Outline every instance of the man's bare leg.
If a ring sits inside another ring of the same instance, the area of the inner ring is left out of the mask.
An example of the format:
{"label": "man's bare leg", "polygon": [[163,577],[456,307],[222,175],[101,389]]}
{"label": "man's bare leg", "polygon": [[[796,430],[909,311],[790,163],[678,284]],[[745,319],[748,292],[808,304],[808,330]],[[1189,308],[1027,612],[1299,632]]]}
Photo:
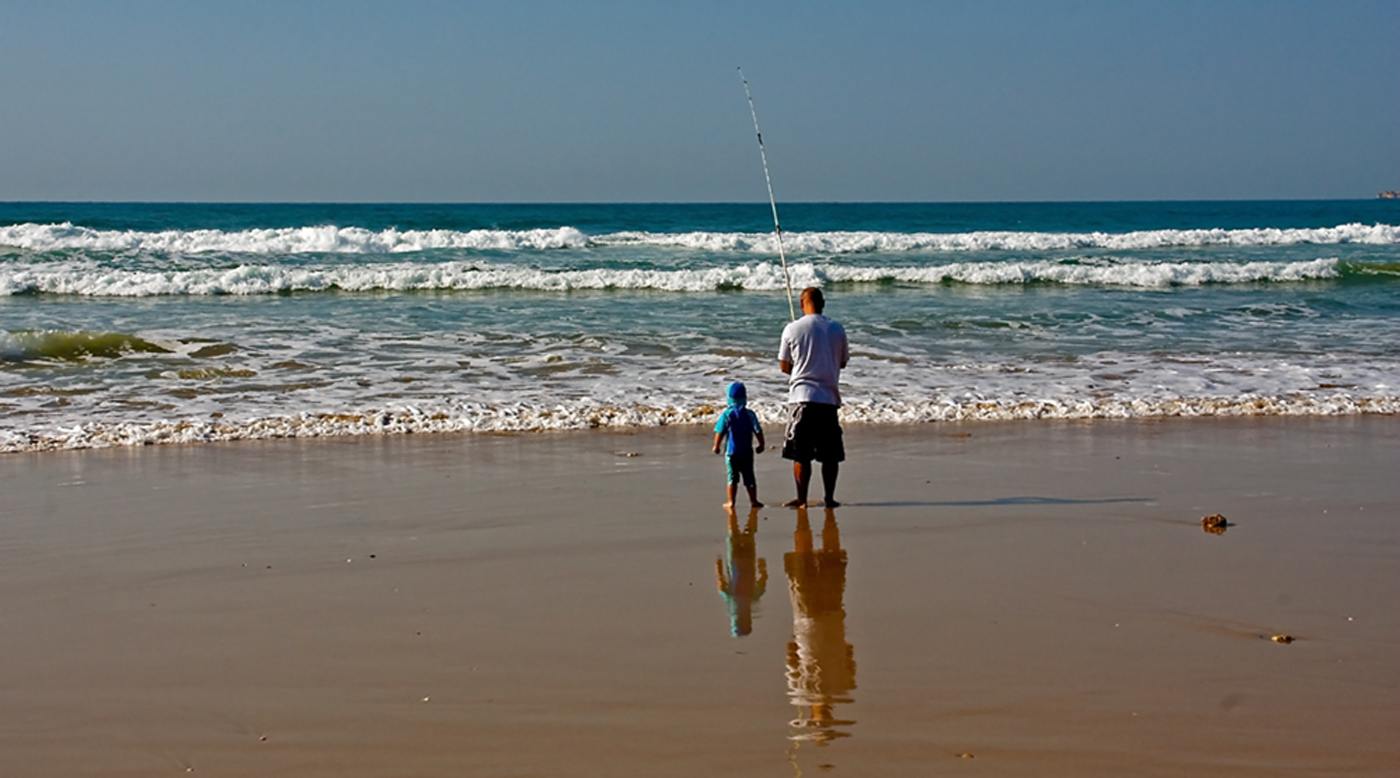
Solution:
{"label": "man's bare leg", "polygon": [[839,531],[834,510],[829,505],[825,511],[825,520],[821,534],[823,551],[830,552],[841,552]]}
{"label": "man's bare leg", "polygon": [[794,551],[799,554],[803,553],[810,554],[813,550],[813,533],[810,526],[808,512],[805,507],[797,507],[797,521],[794,533]]}
{"label": "man's bare leg", "polygon": [[793,470],[797,495],[795,499],[784,504],[785,507],[801,508],[806,506],[808,493],[812,472],[811,462],[794,461]]}
{"label": "man's bare leg", "polygon": [[839,507],[840,503],[835,500],[834,496],[837,480],[839,473],[839,462],[822,462],[822,477],[824,489],[824,503],[826,507],[832,508]]}

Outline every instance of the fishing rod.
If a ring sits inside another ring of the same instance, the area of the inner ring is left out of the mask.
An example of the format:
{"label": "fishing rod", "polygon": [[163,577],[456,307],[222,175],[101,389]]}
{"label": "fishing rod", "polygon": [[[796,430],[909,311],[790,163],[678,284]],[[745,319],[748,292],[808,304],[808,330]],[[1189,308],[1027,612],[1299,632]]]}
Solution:
{"label": "fishing rod", "polygon": [[752,115],[774,222],[779,255],[785,281],[787,297],[791,319],[796,320],[794,301],[791,280],[785,256],[782,231],[780,224],[761,132],[753,99],[747,82],[739,66],[738,71]]}

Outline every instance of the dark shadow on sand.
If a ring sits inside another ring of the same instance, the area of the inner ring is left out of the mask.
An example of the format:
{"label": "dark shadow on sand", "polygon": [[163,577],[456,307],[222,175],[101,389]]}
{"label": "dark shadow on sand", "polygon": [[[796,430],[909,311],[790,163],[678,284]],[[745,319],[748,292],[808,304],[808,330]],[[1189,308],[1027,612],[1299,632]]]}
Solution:
{"label": "dark shadow on sand", "polygon": [[877,502],[842,502],[844,507],[963,507],[1028,505],[1028,506],[1051,505],[1074,505],[1128,503],[1148,503],[1155,502],[1157,498],[1143,497],[1095,498],[1085,499],[1039,497],[1028,496],[1024,497],[1010,497],[977,501],[899,501]]}

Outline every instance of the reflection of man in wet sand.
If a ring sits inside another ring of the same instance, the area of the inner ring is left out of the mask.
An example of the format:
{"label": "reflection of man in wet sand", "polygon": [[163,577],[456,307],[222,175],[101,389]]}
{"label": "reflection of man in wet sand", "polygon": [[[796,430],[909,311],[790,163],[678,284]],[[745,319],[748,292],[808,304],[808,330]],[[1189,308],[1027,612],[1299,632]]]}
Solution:
{"label": "reflection of man in wet sand", "polygon": [[834,510],[827,509],[821,535],[821,549],[816,549],[806,509],[799,509],[794,551],[784,555],[784,565],[789,581],[794,623],[794,640],[788,644],[787,677],[792,704],[798,706],[799,716],[790,725],[802,730],[791,739],[824,742],[850,735],[835,728],[852,725],[854,721],[836,719],[834,709],[835,704],[853,702],[848,693],[856,687],[853,647],[846,641],[844,595],[847,554],[841,547]]}
{"label": "reflection of man in wet sand", "polygon": [[755,537],[758,519],[758,508],[753,508],[749,513],[746,525],[741,531],[734,509],[730,506],[728,514],[727,558],[716,558],[716,576],[719,590],[727,602],[731,624],[731,633],[735,636],[743,636],[752,632],[752,605],[765,593],[768,576],[765,559],[756,559]]}

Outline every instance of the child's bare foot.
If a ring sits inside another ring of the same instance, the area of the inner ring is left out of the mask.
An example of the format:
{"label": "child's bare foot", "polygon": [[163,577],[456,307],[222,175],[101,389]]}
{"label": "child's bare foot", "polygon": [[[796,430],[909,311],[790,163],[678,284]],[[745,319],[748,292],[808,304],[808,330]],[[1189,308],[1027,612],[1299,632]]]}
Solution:
{"label": "child's bare foot", "polygon": [[794,508],[799,508],[806,507],[806,500],[794,499],[783,504],[783,507]]}
{"label": "child's bare foot", "polygon": [[735,506],[733,502],[727,502],[722,504],[722,507],[730,511],[734,510]]}
{"label": "child's bare foot", "polygon": [[760,508],[764,507],[764,503],[754,500],[756,501],[751,501],[751,508]]}
{"label": "child's bare foot", "polygon": [[831,508],[836,508],[841,506],[841,503],[833,499],[827,499],[823,503],[824,507]]}

